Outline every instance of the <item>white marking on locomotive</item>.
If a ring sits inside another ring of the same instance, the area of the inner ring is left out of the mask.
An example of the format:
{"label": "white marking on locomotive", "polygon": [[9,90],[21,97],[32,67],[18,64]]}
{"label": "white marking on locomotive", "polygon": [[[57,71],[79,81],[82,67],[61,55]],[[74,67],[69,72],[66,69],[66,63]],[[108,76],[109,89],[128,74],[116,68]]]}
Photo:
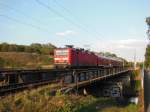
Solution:
{"label": "white marking on locomotive", "polygon": [[54,60],[68,60],[68,58],[54,58]]}

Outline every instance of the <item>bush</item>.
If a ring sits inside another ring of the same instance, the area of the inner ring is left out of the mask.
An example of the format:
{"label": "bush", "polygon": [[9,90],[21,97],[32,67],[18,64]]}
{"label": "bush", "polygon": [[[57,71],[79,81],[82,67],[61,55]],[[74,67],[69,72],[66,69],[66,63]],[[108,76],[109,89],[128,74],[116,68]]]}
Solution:
{"label": "bush", "polygon": [[131,79],[133,80],[139,77],[140,75],[140,70],[133,70],[131,73]]}
{"label": "bush", "polygon": [[1,57],[0,59],[0,68],[3,68],[5,63],[5,62]]}
{"label": "bush", "polygon": [[25,52],[32,53],[43,54],[47,54],[47,55],[51,54],[52,56],[53,52],[53,51],[56,47],[50,43],[47,44],[33,43],[32,44],[28,46],[29,45],[19,45],[15,44],[1,43],[0,46],[0,52]]}
{"label": "bush", "polygon": [[134,83],[134,90],[136,91],[140,91],[141,87],[141,80],[135,80]]}

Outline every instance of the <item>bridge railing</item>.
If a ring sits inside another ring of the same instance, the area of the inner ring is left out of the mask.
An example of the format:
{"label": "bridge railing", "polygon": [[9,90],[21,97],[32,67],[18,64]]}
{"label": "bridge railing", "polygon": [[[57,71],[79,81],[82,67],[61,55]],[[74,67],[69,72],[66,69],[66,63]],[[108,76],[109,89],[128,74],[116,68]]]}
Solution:
{"label": "bridge railing", "polygon": [[84,81],[90,81],[95,79],[98,80],[105,78],[106,78],[120,74],[124,72],[126,72],[130,69],[123,67],[108,67],[106,68],[100,68],[81,70],[75,70],[71,73],[69,75],[63,74],[63,78],[62,79],[65,84],[74,83],[76,83]]}

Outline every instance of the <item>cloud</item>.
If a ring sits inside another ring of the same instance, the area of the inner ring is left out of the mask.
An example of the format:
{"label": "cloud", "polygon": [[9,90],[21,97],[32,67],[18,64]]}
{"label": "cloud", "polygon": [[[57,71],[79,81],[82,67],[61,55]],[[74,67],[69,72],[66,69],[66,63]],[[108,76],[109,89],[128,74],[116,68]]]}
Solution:
{"label": "cloud", "polygon": [[124,40],[119,40],[115,42],[112,42],[112,45],[113,43],[116,48],[127,49],[134,49],[135,47],[135,49],[143,47],[147,42],[146,40],[141,40],[143,39],[139,40],[141,39],[128,39]]}
{"label": "cloud", "polygon": [[128,60],[133,61],[134,57],[133,59],[134,55],[136,49],[137,59],[138,61],[142,61],[144,58],[145,51],[147,43],[148,43],[146,39],[136,39],[132,38],[130,39],[119,40],[115,40],[105,41],[97,42],[94,48],[94,50],[99,51],[103,51],[107,52],[106,51],[114,53],[118,55],[119,56],[126,58]]}
{"label": "cloud", "polygon": [[133,49],[135,49],[133,48],[137,49],[142,47],[146,45],[147,43],[147,41],[146,40],[138,39],[127,39],[123,40],[120,40],[106,41],[101,42],[102,48],[105,49],[109,50],[116,49],[130,49],[128,50]]}
{"label": "cloud", "polygon": [[71,30],[67,30],[63,32],[57,32],[56,35],[59,36],[63,37],[68,35],[72,35],[76,33],[75,32]]}

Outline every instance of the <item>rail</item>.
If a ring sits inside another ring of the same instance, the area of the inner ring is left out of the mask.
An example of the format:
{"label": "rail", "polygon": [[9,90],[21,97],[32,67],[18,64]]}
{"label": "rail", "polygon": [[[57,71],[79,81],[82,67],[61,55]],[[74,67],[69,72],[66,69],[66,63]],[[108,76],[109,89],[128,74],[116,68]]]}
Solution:
{"label": "rail", "polygon": [[[70,88],[78,88],[85,85],[92,83],[96,81],[100,81],[100,80],[114,76],[116,76],[119,74],[124,73],[130,71],[130,69],[124,68],[110,68],[106,67],[108,68],[97,68],[79,69],[50,69],[26,70],[0,70],[1,77],[3,75],[10,76],[10,77],[14,75],[15,76],[16,74],[21,75],[23,74],[28,75],[33,75],[35,73],[43,74],[44,73],[50,73],[55,74],[51,79],[47,80],[38,80],[30,82],[24,82],[5,85],[0,86],[0,95],[3,96],[8,94],[15,93],[21,90],[23,90],[29,88],[35,87],[48,84],[56,83],[60,83],[60,87],[62,88],[58,88],[62,91],[64,91]],[[38,77],[37,74],[36,76]],[[50,76],[52,76],[51,74]]]}

